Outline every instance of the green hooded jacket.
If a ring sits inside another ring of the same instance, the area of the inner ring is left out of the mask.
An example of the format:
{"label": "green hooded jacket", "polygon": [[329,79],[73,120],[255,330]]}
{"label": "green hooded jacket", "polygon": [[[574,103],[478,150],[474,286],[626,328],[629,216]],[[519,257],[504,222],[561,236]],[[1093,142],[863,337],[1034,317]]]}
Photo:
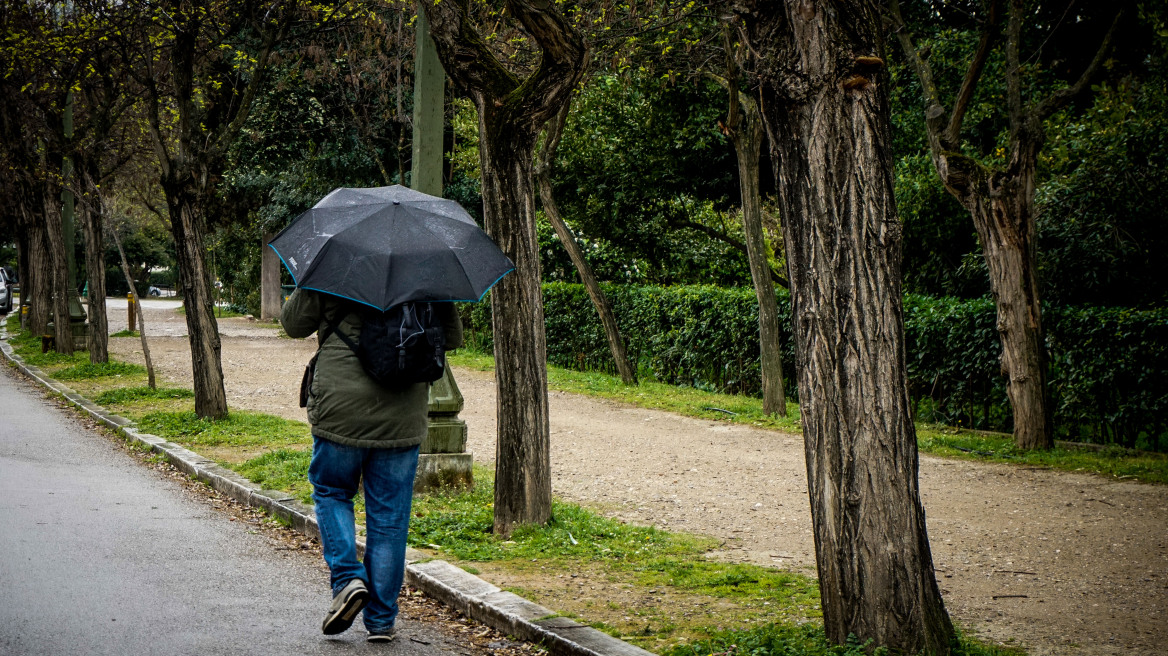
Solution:
{"label": "green hooded jacket", "polygon": [[[381,448],[397,448],[419,445],[426,435],[428,426],[429,383],[417,383],[401,391],[392,391],[382,386],[367,375],[354,352],[336,335],[331,334],[320,344],[320,334],[327,331],[326,317],[355,344],[359,338],[362,320],[353,311],[353,304],[336,297],[309,290],[296,289],[283,306],[280,321],[289,337],[302,338],[317,332],[320,349],[307,404],[308,419],[314,435],[347,446]],[[446,350],[454,350],[463,344],[462,325],[452,303],[435,303],[435,308],[446,332]]]}

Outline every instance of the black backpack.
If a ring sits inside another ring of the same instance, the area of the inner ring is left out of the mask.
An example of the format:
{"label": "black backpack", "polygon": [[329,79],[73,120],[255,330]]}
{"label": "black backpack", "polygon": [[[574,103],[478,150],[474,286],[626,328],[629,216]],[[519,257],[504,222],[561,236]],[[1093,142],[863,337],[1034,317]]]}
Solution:
{"label": "black backpack", "polygon": [[329,321],[329,327],[357,356],[367,374],[382,385],[393,390],[401,390],[413,384],[422,382],[431,383],[442,377],[445,366],[445,332],[431,302],[407,302],[382,312],[364,308],[356,312],[363,322],[358,342],[354,343]]}

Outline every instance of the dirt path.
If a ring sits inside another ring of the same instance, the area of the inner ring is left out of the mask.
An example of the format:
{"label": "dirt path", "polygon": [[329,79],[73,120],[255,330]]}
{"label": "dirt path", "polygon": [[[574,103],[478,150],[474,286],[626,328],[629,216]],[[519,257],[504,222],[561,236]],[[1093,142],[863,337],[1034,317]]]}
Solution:
{"label": "dirt path", "polygon": [[[1034,654],[1168,654],[1168,487],[1125,482],[1089,475],[921,457],[920,480],[936,568],[948,610],[961,624],[992,640],[1026,646]],[[603,508],[627,521],[714,536],[725,542],[717,557],[785,567],[815,575],[801,438],[793,435],[677,416],[554,391],[550,396],[553,482],[557,495]],[[277,339],[276,330],[240,319],[221,320],[224,372],[230,405],[305,420],[295,401],[302,368],[315,349],[314,340]],[[491,464],[495,453],[495,390],[493,374],[455,369],[457,381],[467,401],[464,411],[476,460]],[[155,336],[150,345],[163,381],[190,386],[190,356],[182,317],[167,309],[147,309],[147,332]],[[112,339],[111,350],[123,359],[142,362],[137,339]],[[111,311],[111,332],[124,328],[124,312]]]}

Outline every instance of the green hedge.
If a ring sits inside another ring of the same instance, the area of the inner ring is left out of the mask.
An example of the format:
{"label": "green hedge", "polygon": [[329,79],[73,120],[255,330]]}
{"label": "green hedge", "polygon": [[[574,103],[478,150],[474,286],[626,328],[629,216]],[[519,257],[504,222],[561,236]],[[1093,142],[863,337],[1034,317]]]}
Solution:
{"label": "green hedge", "polygon": [[[1050,385],[1058,437],[1157,450],[1168,448],[1168,311],[1086,307],[1046,308],[1045,313],[1050,364]],[[757,395],[761,392],[757,336],[757,306],[752,289],[703,286],[671,287],[604,285],[631,354],[641,373],[661,381],[721,392]],[[904,302],[909,386],[919,419],[988,430],[1011,430],[1011,414],[998,361],[1000,350],[993,302],[989,299],[965,300],[907,295]],[[580,370],[615,371],[604,333],[582,285],[549,282],[544,288],[549,363]],[[467,306],[464,316],[470,345],[485,350],[491,349],[489,303]],[[778,299],[783,331],[784,378],[790,395],[794,396],[794,353],[790,333],[789,296],[780,289]]]}

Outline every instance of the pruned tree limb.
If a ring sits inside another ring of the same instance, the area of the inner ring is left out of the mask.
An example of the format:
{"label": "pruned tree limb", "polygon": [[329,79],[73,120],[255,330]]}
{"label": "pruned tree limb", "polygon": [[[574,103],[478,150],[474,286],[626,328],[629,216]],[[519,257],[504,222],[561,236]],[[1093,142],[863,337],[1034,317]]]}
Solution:
{"label": "pruned tree limb", "polygon": [[[682,219],[670,218],[667,223],[672,227],[693,229],[700,232],[715,240],[720,241],[740,251],[745,255],[749,254],[745,243],[727,234],[700,223]],[[789,281],[770,268],[770,274],[773,281],[785,289],[789,289]]]}
{"label": "pruned tree limb", "polygon": [[1058,111],[1088,89],[1101,70],[1109,52],[1117,29],[1124,15],[1122,7],[1116,14],[1096,53],[1091,62],[1074,84],[1069,87],[1057,91],[1036,106],[1033,111],[1034,118],[1041,121]]}
{"label": "pruned tree limb", "polygon": [[989,15],[982,29],[977,50],[965,74],[946,127],[940,139],[942,146],[949,150],[955,150],[959,144],[961,128],[964,116],[971,101],[993,45],[997,24],[999,0],[991,0],[988,7]]}

